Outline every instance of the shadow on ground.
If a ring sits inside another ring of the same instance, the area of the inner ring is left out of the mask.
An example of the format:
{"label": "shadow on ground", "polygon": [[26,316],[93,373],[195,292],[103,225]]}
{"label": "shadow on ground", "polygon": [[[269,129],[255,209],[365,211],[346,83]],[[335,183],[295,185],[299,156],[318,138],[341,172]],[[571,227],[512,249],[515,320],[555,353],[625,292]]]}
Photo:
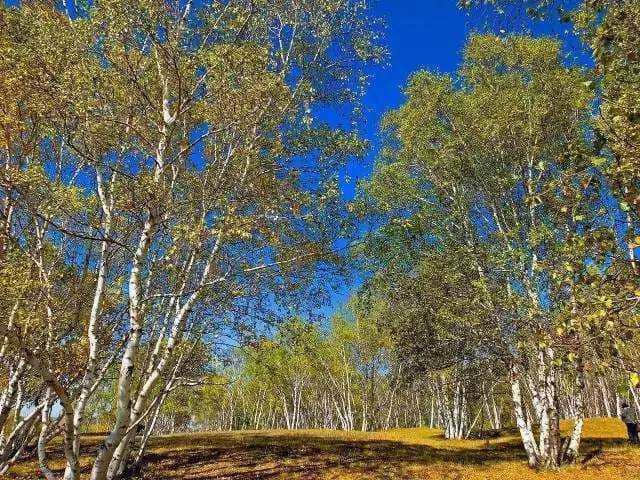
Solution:
{"label": "shadow on ground", "polygon": [[[163,450],[162,445],[167,439],[159,438],[153,446],[156,451],[146,456],[143,478],[163,480],[176,479],[226,479],[240,480],[278,478],[297,478],[310,479],[319,478],[329,470],[358,478],[416,478],[411,474],[437,464],[448,465],[453,471],[458,467],[487,467],[504,462],[526,463],[526,457],[517,439],[485,445],[480,448],[440,448],[428,445],[416,445],[386,440],[345,440],[308,434],[300,434],[294,437],[286,434],[279,435],[245,434],[241,436],[217,434],[215,436],[203,435],[194,435],[187,437],[171,437],[171,449]],[[604,449],[627,444],[623,439],[588,439],[583,445],[583,452],[587,457]]]}
{"label": "shadow on ground", "polygon": [[[445,440],[438,431],[426,429],[407,429],[395,431],[370,433],[323,431],[277,431],[180,434],[153,438],[141,472],[135,478],[147,480],[203,480],[208,479],[231,480],[288,479],[294,480],[443,479],[457,480],[474,479],[490,480],[556,479],[593,480],[635,478],[640,470],[640,449],[629,447],[624,437],[625,432],[621,422],[614,419],[590,419],[581,450],[581,464],[556,474],[540,475],[527,468],[526,458],[518,436],[506,431],[501,438],[482,440],[458,441]],[[83,441],[81,467],[83,479],[87,478],[97,448],[102,439],[100,435],[86,435]],[[33,478],[38,464],[33,455],[11,472],[7,477],[21,480]],[[52,469],[61,474],[64,463],[62,449],[59,442],[49,448]]]}

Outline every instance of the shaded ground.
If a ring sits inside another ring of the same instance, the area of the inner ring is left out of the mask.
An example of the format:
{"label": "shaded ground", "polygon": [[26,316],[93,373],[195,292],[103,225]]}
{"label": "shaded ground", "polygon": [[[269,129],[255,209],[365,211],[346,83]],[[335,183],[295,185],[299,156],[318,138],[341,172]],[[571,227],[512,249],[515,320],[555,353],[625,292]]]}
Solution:
{"label": "shaded ground", "polygon": [[[188,434],[158,437],[153,440],[150,453],[146,457],[142,478],[162,480],[189,479],[193,480],[214,479],[242,480],[257,479],[446,479],[453,480],[480,479],[519,480],[548,478],[585,480],[640,479],[640,449],[626,444],[624,424],[614,419],[592,419],[587,422],[580,464],[560,472],[541,474],[528,469],[518,438],[509,436],[490,440],[448,441],[443,439],[439,431],[427,429],[407,429],[373,433],[322,431],[279,431]],[[29,462],[16,467],[8,478],[35,478],[35,463]],[[83,471],[87,474],[90,466],[88,456],[83,461]],[[84,452],[88,453],[96,448],[89,444]],[[98,442],[95,436],[85,443],[92,444]],[[58,456],[62,453],[56,448],[51,456]]]}

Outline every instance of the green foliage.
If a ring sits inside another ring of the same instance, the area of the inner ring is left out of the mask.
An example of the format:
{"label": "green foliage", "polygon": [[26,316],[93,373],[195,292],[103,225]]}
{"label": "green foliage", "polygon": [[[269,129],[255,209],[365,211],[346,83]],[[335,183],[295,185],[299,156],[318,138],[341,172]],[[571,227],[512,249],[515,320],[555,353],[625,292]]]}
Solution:
{"label": "green foliage", "polygon": [[536,347],[553,345],[570,364],[578,360],[609,361],[604,344],[613,345],[621,324],[603,329],[596,292],[607,278],[598,267],[616,247],[593,219],[592,209],[602,201],[593,187],[594,177],[582,169],[590,150],[586,140],[592,94],[583,71],[563,66],[558,41],[515,36],[504,38],[482,35],[472,37],[465,51],[465,61],[456,79],[420,71],[408,83],[406,104],[386,117],[384,127],[392,139],[370,182],[363,185],[362,201],[372,215],[383,215],[387,223],[359,251],[376,271],[368,286],[374,298],[386,298],[386,324],[395,325],[401,357],[410,359],[421,370],[499,359],[507,367],[521,354],[525,359]]}

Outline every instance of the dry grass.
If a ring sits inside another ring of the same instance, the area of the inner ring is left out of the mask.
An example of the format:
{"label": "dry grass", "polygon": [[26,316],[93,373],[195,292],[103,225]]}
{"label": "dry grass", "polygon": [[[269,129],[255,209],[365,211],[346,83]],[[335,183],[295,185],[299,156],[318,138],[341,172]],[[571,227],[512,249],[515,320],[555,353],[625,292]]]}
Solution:
{"label": "dry grass", "polygon": [[[440,431],[423,428],[370,433],[325,431],[276,431],[187,434],[158,437],[154,439],[141,478],[158,480],[181,479],[244,479],[327,479],[359,480],[364,479],[413,479],[486,480],[572,479],[579,480],[640,479],[640,448],[627,445],[624,424],[614,419],[592,419],[587,422],[580,464],[552,473],[538,473],[527,468],[525,458],[516,436],[508,436],[490,440],[448,441],[443,439]],[[35,478],[35,462],[27,462],[14,468],[7,478],[21,479]],[[90,437],[85,454],[95,449],[98,437]],[[88,455],[83,460],[83,470],[86,474],[90,467]],[[51,455],[61,456],[60,448],[55,448]],[[56,462],[56,468],[62,468],[62,462]]]}

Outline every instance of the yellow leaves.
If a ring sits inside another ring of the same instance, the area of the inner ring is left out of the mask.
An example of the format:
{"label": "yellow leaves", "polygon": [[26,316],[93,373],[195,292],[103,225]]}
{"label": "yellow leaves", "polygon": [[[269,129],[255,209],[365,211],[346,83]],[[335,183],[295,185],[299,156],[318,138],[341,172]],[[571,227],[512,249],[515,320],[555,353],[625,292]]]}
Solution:
{"label": "yellow leaves", "polygon": [[506,38],[489,35],[476,35],[471,38],[466,50],[466,59],[470,62],[479,64],[492,65],[499,59],[505,67],[531,67],[536,66],[540,68],[555,66],[560,50],[560,42],[547,38],[536,39],[534,42],[530,37],[514,35]]}
{"label": "yellow leaves", "polygon": [[13,169],[10,174],[11,182],[22,194],[30,198],[30,206],[37,209],[39,214],[48,217],[55,217],[59,215],[73,215],[92,207],[93,203],[91,199],[87,197],[79,187],[53,180],[44,170],[43,166],[38,164],[32,164],[24,169]]}
{"label": "yellow leaves", "polygon": [[[180,248],[186,245],[191,248],[196,247],[205,237],[206,233],[202,226],[202,225],[190,223],[187,218],[184,218],[182,222],[175,225],[172,229],[172,243],[167,252],[167,257],[171,258],[180,253]],[[213,235],[213,231],[208,233]]]}
{"label": "yellow leaves", "polygon": [[207,73],[203,84],[209,95],[198,103],[196,110],[202,121],[218,126],[225,125],[235,122],[239,125],[253,125],[257,117],[263,117],[266,121],[276,115],[273,119],[274,125],[281,120],[279,116],[290,98],[290,93],[282,77],[270,71],[268,50],[264,47],[250,43],[244,44],[216,44],[200,54],[203,70]]}
{"label": "yellow leaves", "polygon": [[81,63],[78,53],[78,45],[74,40],[76,33],[76,27],[68,18],[40,2],[26,2],[18,9],[3,9],[0,27],[0,113],[0,142],[5,146],[19,139],[22,143],[27,139],[35,144],[39,139],[37,135],[45,119],[58,118],[65,115],[69,100],[68,94],[76,72],[77,64]]}
{"label": "yellow leaves", "polygon": [[595,311],[593,315],[596,318],[603,318],[607,316],[607,311],[603,309],[599,309]]}
{"label": "yellow leaves", "polygon": [[630,239],[628,244],[629,248],[635,248],[640,246],[640,236],[636,236],[631,239]]}
{"label": "yellow leaves", "polygon": [[253,231],[256,226],[256,219],[250,216],[236,215],[226,217],[224,227],[223,226],[225,238],[232,240],[250,240],[253,236]]}

